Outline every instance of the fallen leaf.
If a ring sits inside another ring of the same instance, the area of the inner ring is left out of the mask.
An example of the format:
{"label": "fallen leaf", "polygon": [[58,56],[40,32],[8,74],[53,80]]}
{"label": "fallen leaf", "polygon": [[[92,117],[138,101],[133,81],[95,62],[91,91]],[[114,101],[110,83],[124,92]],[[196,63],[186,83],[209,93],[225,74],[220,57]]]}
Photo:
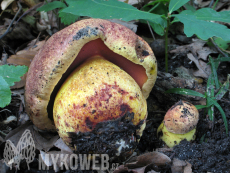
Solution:
{"label": "fallen leaf", "polygon": [[186,161],[186,165],[187,164],[184,169],[184,173],[192,173],[192,165],[190,163]]}
{"label": "fallen leaf", "polygon": [[175,53],[176,55],[174,56],[182,55],[180,54],[185,55],[187,55],[185,54],[191,53],[199,59],[202,59],[206,61],[208,57],[211,53],[217,53],[217,51],[213,48],[208,47],[204,47],[204,46],[206,43],[207,42],[199,39],[192,39],[193,43],[186,45],[180,46],[175,49],[170,51],[170,53]]}
{"label": "fallen leaf", "polygon": [[2,122],[5,124],[8,124],[13,121],[17,121],[17,117],[13,116],[8,116],[10,117],[6,117],[8,118]]}
{"label": "fallen leaf", "polygon": [[[11,131],[6,137],[5,140],[10,140],[16,147],[18,142],[25,130],[29,129],[31,133],[35,144],[35,148],[39,150],[49,151],[49,149],[53,147],[55,142],[56,142],[59,137],[58,135],[54,136],[51,138],[47,139],[40,135],[42,134],[38,133],[33,127],[34,125],[30,122],[29,121],[24,124]],[[45,134],[47,134],[46,132]]]}
{"label": "fallen leaf", "polygon": [[211,73],[211,69],[210,65],[206,65],[208,64],[204,62],[203,61],[196,58],[190,53],[186,55],[188,56],[187,57],[196,64],[196,65],[198,69],[199,70],[194,71],[193,69],[193,75],[197,77],[199,77],[208,78]]}
{"label": "fallen leaf", "polygon": [[1,9],[4,11],[14,0],[3,0],[1,3]]}
{"label": "fallen leaf", "polygon": [[133,157],[124,165],[119,166],[114,172],[115,173],[119,173],[125,171],[139,173],[143,173],[147,171],[151,171],[155,173],[155,169],[156,171],[158,168],[158,166],[164,166],[170,163],[171,163],[171,159],[166,155],[162,153],[154,151],[154,152],[145,153],[145,154],[138,156]]}
{"label": "fallen leaf", "polygon": [[62,150],[60,151],[66,151],[70,153],[74,153],[73,152],[64,142],[60,137],[54,144],[54,146],[55,146],[60,149]]}
{"label": "fallen leaf", "polygon": [[185,161],[180,160],[176,158],[174,158],[172,162],[172,164],[171,169],[172,173],[177,173],[182,172],[180,173],[184,172],[184,167],[187,165]]}
{"label": "fallen leaf", "polygon": [[[28,45],[28,47],[23,50],[17,52],[16,55],[12,55],[7,59],[7,63],[15,65],[25,65],[29,67],[32,60],[37,53],[45,43],[45,41],[38,41],[36,44],[37,39],[33,39]],[[21,81],[17,82],[15,82],[15,85],[11,87],[11,89],[15,89],[24,87],[26,81],[26,77],[27,73],[21,77]]]}
{"label": "fallen leaf", "polygon": [[154,152],[145,153],[145,154],[138,156],[137,156],[132,159],[130,159],[130,162],[132,161],[133,162],[135,161],[134,165],[133,163],[130,163],[125,164],[129,167],[133,166],[131,167],[145,166],[149,164],[153,163],[158,166],[161,166],[171,162],[171,159],[166,155],[162,153],[154,151]]}

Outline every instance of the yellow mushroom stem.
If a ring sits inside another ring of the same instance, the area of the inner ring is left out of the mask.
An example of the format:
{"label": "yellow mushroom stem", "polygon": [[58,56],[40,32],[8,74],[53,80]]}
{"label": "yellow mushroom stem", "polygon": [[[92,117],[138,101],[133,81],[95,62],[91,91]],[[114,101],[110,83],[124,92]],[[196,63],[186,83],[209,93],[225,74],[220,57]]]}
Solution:
{"label": "yellow mushroom stem", "polygon": [[195,136],[196,128],[195,128],[187,133],[183,134],[177,134],[169,132],[166,128],[163,122],[162,122],[160,126],[159,126],[157,130],[157,134],[162,141],[164,141],[167,146],[171,148],[174,147],[174,146],[179,144],[182,140],[187,139],[185,140],[190,141],[195,140]]}

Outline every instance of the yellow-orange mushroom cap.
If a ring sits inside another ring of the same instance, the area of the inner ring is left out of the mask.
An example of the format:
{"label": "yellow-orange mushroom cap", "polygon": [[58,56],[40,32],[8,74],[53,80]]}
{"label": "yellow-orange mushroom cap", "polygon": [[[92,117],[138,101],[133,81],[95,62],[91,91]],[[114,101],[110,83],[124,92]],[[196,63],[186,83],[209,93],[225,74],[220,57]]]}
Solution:
{"label": "yellow-orange mushroom cap", "polygon": [[187,133],[195,128],[198,122],[199,118],[199,113],[195,106],[189,102],[180,100],[179,102],[178,102],[169,109],[166,114],[163,121],[166,128],[169,132],[177,134],[183,134]]}

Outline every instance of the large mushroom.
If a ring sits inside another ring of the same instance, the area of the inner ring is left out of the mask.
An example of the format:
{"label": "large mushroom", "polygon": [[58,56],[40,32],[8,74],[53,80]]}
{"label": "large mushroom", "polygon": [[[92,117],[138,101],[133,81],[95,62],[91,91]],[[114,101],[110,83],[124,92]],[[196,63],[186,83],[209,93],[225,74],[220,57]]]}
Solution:
{"label": "large mushroom", "polygon": [[[79,152],[86,152],[97,151],[103,152],[107,149],[116,152],[112,155],[122,153],[124,147],[128,153],[134,144],[134,141],[139,139],[145,126],[145,121],[147,117],[147,111],[146,100],[155,82],[157,74],[157,66],[155,57],[151,49],[145,41],[130,30],[122,25],[99,19],[86,19],[75,23],[53,35],[33,59],[28,72],[25,90],[26,110],[37,129],[55,132],[57,130],[62,139],[73,149]],[[93,141],[96,146],[95,149],[85,147],[81,148],[80,143],[86,139],[90,146]],[[98,136],[103,136],[99,141]],[[114,147],[108,149],[109,145]]]}

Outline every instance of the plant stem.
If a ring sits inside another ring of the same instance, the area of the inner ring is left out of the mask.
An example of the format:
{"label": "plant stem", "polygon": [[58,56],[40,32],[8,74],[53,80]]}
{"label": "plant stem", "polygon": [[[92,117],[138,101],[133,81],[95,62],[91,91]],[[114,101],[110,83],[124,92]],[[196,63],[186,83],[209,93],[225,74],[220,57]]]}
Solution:
{"label": "plant stem", "polygon": [[168,33],[170,22],[170,18],[168,15],[167,20],[167,25],[165,33],[165,70],[167,74],[168,71]]}
{"label": "plant stem", "polygon": [[155,36],[154,35],[151,27],[148,21],[147,22],[148,26],[151,34],[153,38],[153,40],[155,40]]}
{"label": "plant stem", "polygon": [[214,10],[219,0],[216,0],[215,4],[214,4],[213,8]]}
{"label": "plant stem", "polygon": [[148,11],[150,13],[157,7],[159,6],[160,2],[158,3],[154,6]]}

